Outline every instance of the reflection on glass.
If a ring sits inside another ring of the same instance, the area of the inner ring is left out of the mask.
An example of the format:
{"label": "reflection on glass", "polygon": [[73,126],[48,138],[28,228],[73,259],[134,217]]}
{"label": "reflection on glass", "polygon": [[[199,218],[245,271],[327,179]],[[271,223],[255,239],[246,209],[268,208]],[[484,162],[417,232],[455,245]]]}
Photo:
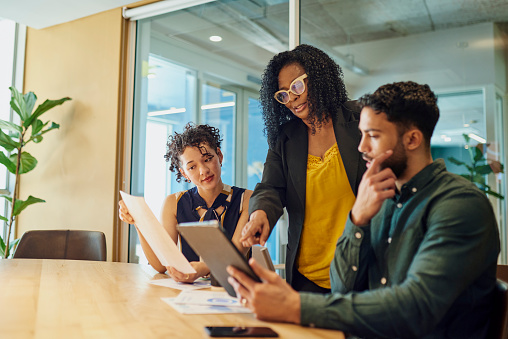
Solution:
{"label": "reflection on glass", "polygon": [[[263,133],[263,123],[259,100],[249,97],[248,100],[248,124],[249,128],[248,133],[248,149],[247,153],[248,175],[248,189],[253,190],[258,182],[260,182],[262,178],[263,168],[268,149],[267,139]],[[265,245],[268,249],[273,262],[278,264],[280,261],[280,247],[278,246],[280,241],[279,234],[279,229],[276,225]]]}
{"label": "reflection on glass", "polygon": [[236,93],[223,89],[217,84],[206,83],[202,85],[202,99],[201,110],[202,114],[201,119],[202,123],[211,125],[219,129],[221,133],[222,139],[221,147],[224,157],[222,165],[222,173],[221,177],[224,184],[233,185],[234,181],[234,157],[235,149],[234,145],[235,135],[234,131],[235,127]]}

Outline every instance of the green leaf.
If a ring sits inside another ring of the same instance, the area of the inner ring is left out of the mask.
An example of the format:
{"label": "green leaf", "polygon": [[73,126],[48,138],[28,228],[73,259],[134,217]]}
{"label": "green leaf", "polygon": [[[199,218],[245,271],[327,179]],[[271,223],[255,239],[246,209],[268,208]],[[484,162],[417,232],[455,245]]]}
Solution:
{"label": "green leaf", "polygon": [[466,163],[463,162],[458,160],[453,157],[448,157],[447,159],[452,163],[459,166],[466,166]]}
{"label": "green leaf", "polygon": [[479,165],[481,166],[477,166],[476,169],[477,174],[482,175],[487,175],[493,172],[492,167],[491,169],[490,165]]}
{"label": "green leaf", "polygon": [[22,121],[27,120],[25,119],[29,117],[26,114],[26,105],[23,96],[17,89],[13,87],[8,87],[11,91],[11,98],[10,105],[13,109],[20,117]]}
{"label": "green leaf", "polygon": [[[16,162],[13,163],[3,152],[0,152],[0,163],[6,166],[7,170],[12,173],[15,174],[16,172]],[[14,156],[16,155],[15,153]],[[12,154],[11,157],[13,156]]]}
{"label": "green leaf", "polygon": [[12,197],[11,197],[8,195],[0,195],[0,197],[4,198],[10,202],[11,204],[12,202]]}
{"label": "green leaf", "polygon": [[22,132],[22,128],[19,126],[13,123],[3,120],[0,119],[0,129],[6,129],[10,131],[20,133]]}
{"label": "green leaf", "polygon": [[460,176],[461,176],[469,181],[471,181],[471,176],[468,174],[460,174]]}
{"label": "green leaf", "polygon": [[473,178],[472,182],[477,183],[483,185],[485,185],[485,177],[482,175],[476,173],[473,177]]}
{"label": "green leaf", "polygon": [[474,155],[473,159],[474,163],[475,163],[483,159],[483,154],[481,150],[477,147],[474,147],[473,149]]}
{"label": "green leaf", "polygon": [[0,254],[3,259],[5,256],[5,250],[6,246],[4,241],[1,236],[0,239]]}
{"label": "green leaf", "polygon": [[45,124],[43,124],[43,123],[40,119],[36,119],[33,123],[31,127],[32,127],[31,134],[32,136],[36,135],[41,131]]}
{"label": "green leaf", "polygon": [[54,122],[52,122],[50,126],[46,130],[42,131],[40,135],[42,135],[50,131],[55,129],[59,129],[60,125]]}
{"label": "green leaf", "polygon": [[30,195],[26,201],[21,200],[17,200],[15,201],[13,215],[16,216],[20,214],[25,208],[32,204],[45,202],[46,201],[32,196]]}
{"label": "green leaf", "polygon": [[23,99],[25,103],[25,111],[28,118],[31,114],[35,105],[37,99],[36,95],[32,92],[28,92],[30,93],[26,93],[23,97]]}
{"label": "green leaf", "polygon": [[19,147],[19,143],[11,138],[10,136],[6,134],[1,130],[0,131],[0,146],[4,148],[9,152]]}
{"label": "green leaf", "polygon": [[9,220],[5,217],[0,215],[0,220],[7,221]]}
{"label": "green leaf", "polygon": [[23,124],[24,128],[30,126],[35,119],[37,119],[44,113],[55,106],[63,104],[66,101],[71,100],[71,98],[67,97],[64,98],[56,100],[48,100],[44,101],[41,105],[39,105],[35,111]]}
{"label": "green leaf", "polygon": [[465,141],[467,145],[470,141],[470,137],[466,134],[463,134],[463,136],[465,140]]}
{"label": "green leaf", "polygon": [[[32,170],[36,167],[37,163],[37,160],[32,155],[27,152],[22,152],[21,155],[20,163],[19,174],[23,174],[28,172]],[[17,154],[13,154],[10,158],[11,162],[15,164],[17,163]]]}
{"label": "green leaf", "polygon": [[498,193],[491,190],[488,190],[484,192],[488,194],[488,195],[492,195],[492,196],[502,200],[504,199],[504,196],[499,194]]}
{"label": "green leaf", "polygon": [[[42,135],[43,135],[52,130],[57,129],[61,126],[60,125],[56,123],[52,122],[51,126],[50,127],[34,136],[31,137],[27,142],[33,141],[36,143],[38,143],[43,140]],[[43,125],[45,126],[50,122],[48,122]]]}

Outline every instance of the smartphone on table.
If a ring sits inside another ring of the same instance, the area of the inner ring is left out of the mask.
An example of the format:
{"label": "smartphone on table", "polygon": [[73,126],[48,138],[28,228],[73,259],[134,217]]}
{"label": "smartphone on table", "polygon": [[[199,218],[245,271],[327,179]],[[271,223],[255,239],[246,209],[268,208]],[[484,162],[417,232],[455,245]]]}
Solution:
{"label": "smartphone on table", "polygon": [[205,332],[211,337],[278,337],[278,334],[269,327],[245,327],[241,326],[235,327],[209,326],[205,326]]}

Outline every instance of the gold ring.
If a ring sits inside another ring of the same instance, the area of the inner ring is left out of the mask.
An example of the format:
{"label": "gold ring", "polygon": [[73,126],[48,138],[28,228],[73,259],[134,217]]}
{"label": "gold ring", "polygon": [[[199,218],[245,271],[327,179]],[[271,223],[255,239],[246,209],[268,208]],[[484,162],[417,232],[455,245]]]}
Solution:
{"label": "gold ring", "polygon": [[187,280],[191,277],[189,276],[191,275],[187,274],[186,279]]}

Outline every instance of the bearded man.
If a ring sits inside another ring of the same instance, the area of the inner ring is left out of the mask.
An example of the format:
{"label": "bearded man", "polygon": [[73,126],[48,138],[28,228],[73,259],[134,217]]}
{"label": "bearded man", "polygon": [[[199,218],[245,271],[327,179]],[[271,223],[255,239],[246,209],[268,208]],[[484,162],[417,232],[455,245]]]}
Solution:
{"label": "bearded man", "polygon": [[360,185],[356,201],[349,215],[344,232],[338,242],[330,270],[332,293],[323,295],[295,291],[274,273],[263,269],[251,259],[251,266],[264,283],[256,283],[239,270],[229,266],[230,281],[245,305],[252,309],[258,318],[265,320],[287,321],[304,325],[335,329],[366,338],[486,338],[492,308],[496,274],[497,259],[500,247],[498,228],[492,207],[488,199],[474,184],[459,176],[448,172],[442,159],[433,161],[430,148],[430,140],[439,116],[436,97],[429,87],[412,82],[400,82],[381,86],[373,94],[365,95],[359,100],[362,106],[359,127],[362,134],[359,150],[368,164]]}

